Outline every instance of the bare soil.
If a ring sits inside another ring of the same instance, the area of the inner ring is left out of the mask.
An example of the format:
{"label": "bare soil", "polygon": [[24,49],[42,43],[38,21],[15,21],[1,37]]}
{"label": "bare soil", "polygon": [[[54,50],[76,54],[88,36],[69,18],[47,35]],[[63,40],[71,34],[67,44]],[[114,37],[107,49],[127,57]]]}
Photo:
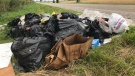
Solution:
{"label": "bare soil", "polygon": [[115,3],[118,4],[116,3],[120,4],[118,3],[125,4],[131,4],[135,3],[135,0],[81,0],[81,2],[88,2],[101,3]]}

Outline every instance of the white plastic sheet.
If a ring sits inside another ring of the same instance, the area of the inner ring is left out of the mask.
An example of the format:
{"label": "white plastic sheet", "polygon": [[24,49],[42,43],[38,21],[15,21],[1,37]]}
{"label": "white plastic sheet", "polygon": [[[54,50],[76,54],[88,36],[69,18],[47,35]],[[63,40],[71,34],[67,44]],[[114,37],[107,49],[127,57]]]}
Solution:
{"label": "white plastic sheet", "polygon": [[101,17],[102,14],[98,11],[94,11],[85,9],[86,10],[84,10],[82,15],[80,15],[80,18],[88,17],[92,20],[93,20],[97,17]]}
{"label": "white plastic sheet", "polygon": [[88,17],[92,20],[93,20],[98,17],[110,18],[109,17],[110,15],[103,13],[98,12],[100,11],[96,11],[85,9],[81,15],[79,17],[81,18]]}
{"label": "white plastic sheet", "polygon": [[8,65],[9,65],[12,54],[11,49],[10,48],[12,43],[6,43],[4,44],[0,44],[0,69],[3,68],[8,67]]}

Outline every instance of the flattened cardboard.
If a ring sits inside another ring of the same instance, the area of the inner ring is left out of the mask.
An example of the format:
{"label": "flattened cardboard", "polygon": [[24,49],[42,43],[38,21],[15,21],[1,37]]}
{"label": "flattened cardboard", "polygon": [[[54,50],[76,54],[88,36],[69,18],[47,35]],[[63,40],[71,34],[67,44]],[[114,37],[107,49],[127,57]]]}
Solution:
{"label": "flattened cardboard", "polygon": [[15,76],[15,75],[11,62],[10,62],[8,67],[0,69],[0,76]]}

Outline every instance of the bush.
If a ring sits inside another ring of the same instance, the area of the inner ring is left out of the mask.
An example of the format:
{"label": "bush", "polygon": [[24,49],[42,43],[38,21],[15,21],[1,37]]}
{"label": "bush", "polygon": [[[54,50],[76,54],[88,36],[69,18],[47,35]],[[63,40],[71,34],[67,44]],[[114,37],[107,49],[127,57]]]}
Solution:
{"label": "bush", "polygon": [[2,12],[10,11],[14,9],[18,8],[27,4],[32,3],[32,0],[0,0],[0,6],[1,10],[0,8],[0,14],[4,13]]}

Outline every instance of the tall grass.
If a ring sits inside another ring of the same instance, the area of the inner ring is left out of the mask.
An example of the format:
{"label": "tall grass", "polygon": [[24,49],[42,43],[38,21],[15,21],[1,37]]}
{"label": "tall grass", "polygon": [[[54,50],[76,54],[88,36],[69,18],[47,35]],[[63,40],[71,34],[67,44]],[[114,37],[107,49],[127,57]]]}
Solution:
{"label": "tall grass", "polygon": [[135,27],[134,26],[130,26],[130,31],[128,31],[128,33],[122,35],[122,37],[128,45],[135,46]]}
{"label": "tall grass", "polygon": [[0,0],[0,14],[2,14],[4,12],[11,11],[12,10],[20,7],[30,3],[33,1],[31,0]]}
{"label": "tall grass", "polygon": [[99,47],[94,49],[90,49],[90,51],[88,55],[83,59],[75,62],[74,66],[70,69],[70,72],[77,75],[78,76],[135,76],[135,45],[135,26],[131,27],[128,33],[125,33],[120,36],[116,37],[113,37],[111,43]]}

